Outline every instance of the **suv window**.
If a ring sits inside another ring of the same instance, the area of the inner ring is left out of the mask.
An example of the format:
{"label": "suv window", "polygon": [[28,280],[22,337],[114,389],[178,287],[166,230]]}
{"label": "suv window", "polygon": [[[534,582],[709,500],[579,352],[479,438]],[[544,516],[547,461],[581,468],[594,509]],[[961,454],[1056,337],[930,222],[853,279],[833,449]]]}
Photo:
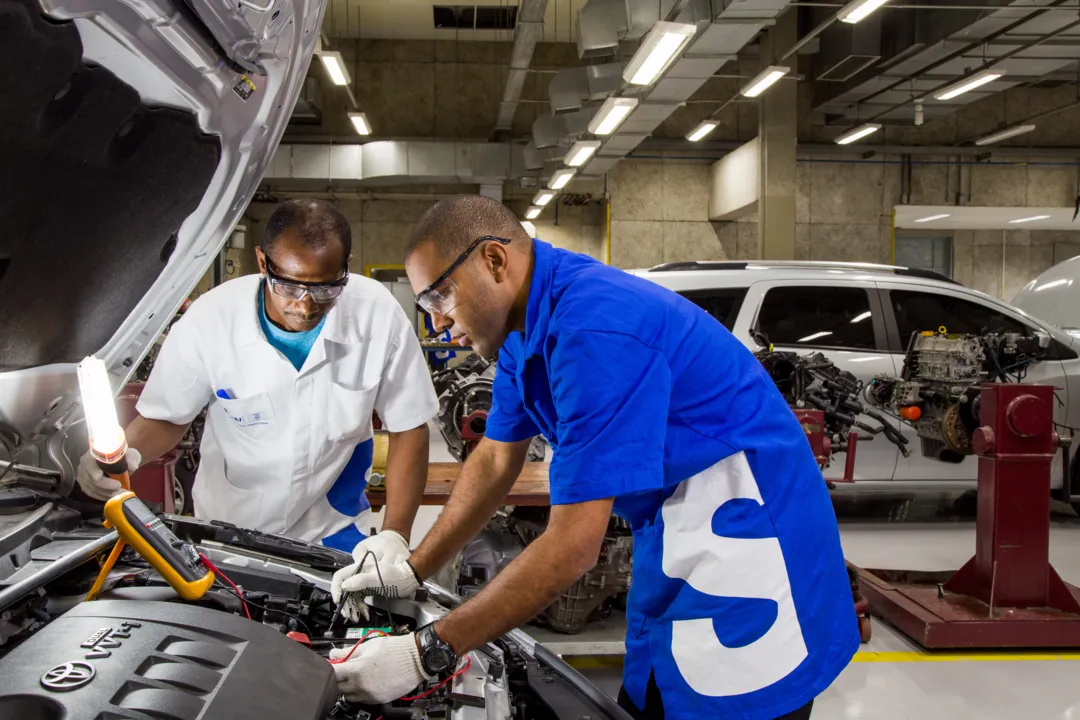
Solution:
{"label": "suv window", "polygon": [[721,288],[716,289],[685,291],[679,293],[704,310],[726,327],[731,332],[747,292],[747,288]]}
{"label": "suv window", "polygon": [[984,332],[1014,332],[1023,333],[1032,331],[1026,325],[984,305],[950,296],[926,292],[892,290],[889,295],[895,316],[902,347],[906,347],[912,333],[936,330],[943,325],[949,333],[967,334],[978,334]]}
{"label": "suv window", "polygon": [[775,288],[766,292],[758,318],[757,328],[771,344],[789,346],[826,347],[865,350],[877,349],[868,294],[864,289],[842,287],[814,286]]}

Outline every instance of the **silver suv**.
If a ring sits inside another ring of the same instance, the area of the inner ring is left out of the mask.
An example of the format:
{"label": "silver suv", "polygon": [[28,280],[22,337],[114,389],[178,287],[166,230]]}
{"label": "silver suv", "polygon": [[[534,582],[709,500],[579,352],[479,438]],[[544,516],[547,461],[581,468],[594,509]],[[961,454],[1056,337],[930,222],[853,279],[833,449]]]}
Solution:
{"label": "silver suv", "polygon": [[[632,273],[683,295],[708,312],[752,350],[762,349],[754,337],[765,337],[776,349],[806,353],[819,350],[840,367],[867,383],[878,374],[900,375],[908,341],[913,332],[943,328],[953,333],[1042,331],[1052,337],[1048,357],[1031,368],[1026,382],[1051,384],[1059,388],[1054,420],[1064,426],[1080,426],[1080,340],[1003,302],[963,286],[937,273],[883,265],[848,263],[750,261],[746,262],[690,262],[666,264]],[[954,463],[922,456],[914,430],[905,424],[901,428],[914,452],[905,459],[895,445],[880,437],[860,437],[855,467],[856,480],[902,489],[926,488],[931,483],[935,490],[971,489],[977,476],[977,460],[971,456]],[[1061,453],[1054,464],[1053,487],[1062,487]],[[1072,463],[1071,472],[1080,474],[1080,463]]]}

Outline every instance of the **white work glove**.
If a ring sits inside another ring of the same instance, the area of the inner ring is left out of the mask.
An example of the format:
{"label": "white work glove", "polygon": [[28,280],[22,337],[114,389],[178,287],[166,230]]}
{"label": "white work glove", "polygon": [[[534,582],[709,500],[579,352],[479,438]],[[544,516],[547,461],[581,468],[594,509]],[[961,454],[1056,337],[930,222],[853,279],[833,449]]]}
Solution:
{"label": "white work glove", "polygon": [[[93,498],[104,502],[123,490],[120,482],[105,475],[92,454],[88,451],[81,459],[77,471],[77,482],[84,493]],[[135,474],[141,463],[141,454],[133,448],[128,448],[126,455],[129,474]]]}
{"label": "white work glove", "polygon": [[[414,634],[374,638],[359,645],[348,661],[332,665],[338,684],[339,691],[349,700],[369,704],[387,703],[401,698],[412,692],[424,681],[430,682],[435,679],[424,672]],[[346,657],[352,646],[331,651],[331,659],[337,660]]]}
{"label": "white work glove", "polygon": [[334,602],[342,605],[341,610],[345,617],[353,621],[368,617],[367,607],[361,598],[373,595],[395,598],[409,597],[419,588],[421,584],[408,560],[411,554],[408,543],[402,535],[393,531],[383,531],[360,542],[353,550],[354,563],[334,573],[331,589]]}

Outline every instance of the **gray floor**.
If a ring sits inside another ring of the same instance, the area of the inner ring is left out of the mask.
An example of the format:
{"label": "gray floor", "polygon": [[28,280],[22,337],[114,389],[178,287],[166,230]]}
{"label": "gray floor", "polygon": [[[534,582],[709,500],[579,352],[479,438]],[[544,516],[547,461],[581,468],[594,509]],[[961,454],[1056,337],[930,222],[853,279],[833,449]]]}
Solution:
{"label": "gray floor", "polygon": [[[873,637],[833,685],[815,702],[814,720],[848,719],[901,720],[956,720],[962,718],[985,720],[1080,720],[1080,650],[1060,653],[971,653],[959,657],[925,654],[879,619],[874,621]],[[869,567],[944,570],[959,568],[974,552],[975,527],[967,507],[954,513],[951,498],[897,498],[883,502],[875,497],[869,509],[858,502],[837,504],[845,555],[852,562]],[[1064,505],[1056,509],[1051,534],[1051,561],[1066,580],[1080,585],[1080,521]],[[586,667],[581,670],[613,697],[621,686],[618,667]],[[617,617],[596,630],[595,638],[607,639],[619,632]]]}

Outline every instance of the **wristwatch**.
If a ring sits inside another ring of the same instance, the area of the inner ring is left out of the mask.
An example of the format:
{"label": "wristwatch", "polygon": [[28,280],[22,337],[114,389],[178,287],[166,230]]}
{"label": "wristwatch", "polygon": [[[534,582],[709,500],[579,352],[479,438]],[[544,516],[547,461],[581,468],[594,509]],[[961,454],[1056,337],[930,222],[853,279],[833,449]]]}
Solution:
{"label": "wristwatch", "polygon": [[439,638],[432,623],[420,628],[416,631],[421,662],[424,670],[428,675],[443,678],[456,666],[457,656],[451,647]]}

